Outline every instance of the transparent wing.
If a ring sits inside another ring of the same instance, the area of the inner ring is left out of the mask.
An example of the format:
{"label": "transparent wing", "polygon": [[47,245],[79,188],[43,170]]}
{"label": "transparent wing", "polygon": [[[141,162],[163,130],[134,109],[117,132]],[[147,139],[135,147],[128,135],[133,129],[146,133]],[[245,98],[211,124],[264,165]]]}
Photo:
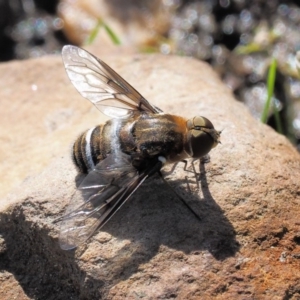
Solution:
{"label": "transparent wing", "polygon": [[[65,216],[58,220],[61,224],[59,240],[61,248],[66,250],[76,247],[90,237],[96,229],[104,225],[112,215],[111,213],[116,211],[116,207],[121,200],[125,201],[130,196],[129,189],[136,181],[138,177],[137,171],[129,164],[126,156],[120,157],[113,154],[101,162],[87,175],[74,194],[66,211]],[[126,193],[126,199],[124,197]]]}
{"label": "transparent wing", "polygon": [[99,163],[94,170],[89,173],[80,185],[78,189],[73,196],[64,216],[55,221],[61,223],[59,241],[61,248],[65,250],[73,249],[85,241],[98,229],[104,225],[125,202],[151,173],[152,167],[140,174],[131,164],[129,156],[122,154],[120,155],[112,154]]}
{"label": "transparent wing", "polygon": [[106,64],[95,56],[84,50],[75,46],[68,45],[63,47],[62,52],[62,58],[69,78],[75,87],[81,95],[90,101],[101,111],[108,116],[117,118],[130,116],[134,110],[144,111],[154,113],[158,113],[162,111],[158,108],[153,106],[139,93],[128,83],[112,69]]}

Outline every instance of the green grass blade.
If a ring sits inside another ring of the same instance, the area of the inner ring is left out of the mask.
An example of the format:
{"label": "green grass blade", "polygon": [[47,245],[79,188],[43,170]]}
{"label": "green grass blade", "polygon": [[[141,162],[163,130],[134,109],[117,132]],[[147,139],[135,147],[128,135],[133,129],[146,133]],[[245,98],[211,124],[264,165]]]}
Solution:
{"label": "green grass blade", "polygon": [[121,43],[119,39],[112,29],[101,19],[99,19],[95,27],[91,32],[84,44],[87,45],[91,45],[94,41],[98,35],[100,29],[103,27],[106,32],[112,41],[115,45],[120,45]]}
{"label": "green grass blade", "polygon": [[267,97],[261,118],[262,123],[266,123],[268,118],[268,114],[270,109],[271,101],[274,92],[274,88],[276,76],[276,72],[277,62],[275,58],[273,58],[271,64],[269,68],[267,82]]}
{"label": "green grass blade", "polygon": [[[269,68],[267,82],[267,98],[262,115],[261,120],[264,123],[266,123],[268,118],[268,113],[270,109],[272,97],[273,98],[275,82],[276,76],[277,62],[275,58],[272,58],[272,61]],[[272,105],[274,113],[275,120],[276,126],[277,131],[282,134],[283,132],[281,121],[280,119],[278,110],[276,105],[275,102]]]}
{"label": "green grass blade", "polygon": [[103,24],[104,28],[111,39],[115,45],[120,45],[121,43],[120,39],[118,37],[113,31],[107,24],[103,22]]}
{"label": "green grass blade", "polygon": [[103,23],[101,19],[99,19],[96,25],[86,40],[84,44],[87,45],[91,45],[94,41],[98,35],[100,29],[103,25]]}

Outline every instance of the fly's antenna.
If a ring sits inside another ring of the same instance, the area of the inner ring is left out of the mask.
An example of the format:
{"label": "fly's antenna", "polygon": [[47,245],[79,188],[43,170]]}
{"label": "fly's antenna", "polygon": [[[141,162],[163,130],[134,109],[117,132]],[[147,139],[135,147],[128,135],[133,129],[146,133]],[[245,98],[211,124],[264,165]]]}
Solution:
{"label": "fly's antenna", "polygon": [[202,221],[200,217],[187,203],[174,189],[169,183],[163,176],[161,172],[159,170],[158,173],[159,175],[163,181],[176,196],[189,210],[199,221]]}

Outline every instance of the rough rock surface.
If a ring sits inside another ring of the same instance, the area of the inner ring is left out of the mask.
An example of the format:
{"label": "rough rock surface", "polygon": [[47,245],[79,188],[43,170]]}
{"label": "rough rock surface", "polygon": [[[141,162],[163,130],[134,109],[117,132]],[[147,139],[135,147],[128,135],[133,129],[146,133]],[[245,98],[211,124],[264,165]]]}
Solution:
{"label": "rough rock surface", "polygon": [[158,177],[153,177],[146,182],[103,229],[75,251],[61,251],[57,239],[59,226],[51,222],[63,213],[75,186],[76,172],[69,156],[70,143],[84,130],[104,121],[104,117],[87,101],[79,96],[67,78],[60,57],[48,57],[20,62],[13,62],[0,65],[1,82],[0,97],[1,148],[0,161],[2,199],[0,203],[0,282],[0,299],[213,299],[300,299],[300,191],[299,187],[300,167],[300,156],[285,138],[252,118],[245,107],[233,99],[232,95],[207,65],[191,58],[131,55],[101,57],[140,91],[145,97],[165,111],[186,116],[203,115],[212,120],[216,128],[222,130],[222,144],[211,151],[210,162],[200,163],[188,164],[186,172],[180,163],[164,174],[176,191],[185,198],[201,218],[201,222],[191,214]]}

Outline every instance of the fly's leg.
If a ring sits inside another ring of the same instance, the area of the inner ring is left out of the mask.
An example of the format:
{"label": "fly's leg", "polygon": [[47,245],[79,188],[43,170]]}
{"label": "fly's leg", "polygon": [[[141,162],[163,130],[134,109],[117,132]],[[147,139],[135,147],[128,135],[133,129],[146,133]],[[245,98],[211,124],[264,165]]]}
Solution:
{"label": "fly's leg", "polygon": [[187,168],[188,161],[186,160],[181,160],[180,163],[181,161],[184,165],[184,171],[188,171]]}

